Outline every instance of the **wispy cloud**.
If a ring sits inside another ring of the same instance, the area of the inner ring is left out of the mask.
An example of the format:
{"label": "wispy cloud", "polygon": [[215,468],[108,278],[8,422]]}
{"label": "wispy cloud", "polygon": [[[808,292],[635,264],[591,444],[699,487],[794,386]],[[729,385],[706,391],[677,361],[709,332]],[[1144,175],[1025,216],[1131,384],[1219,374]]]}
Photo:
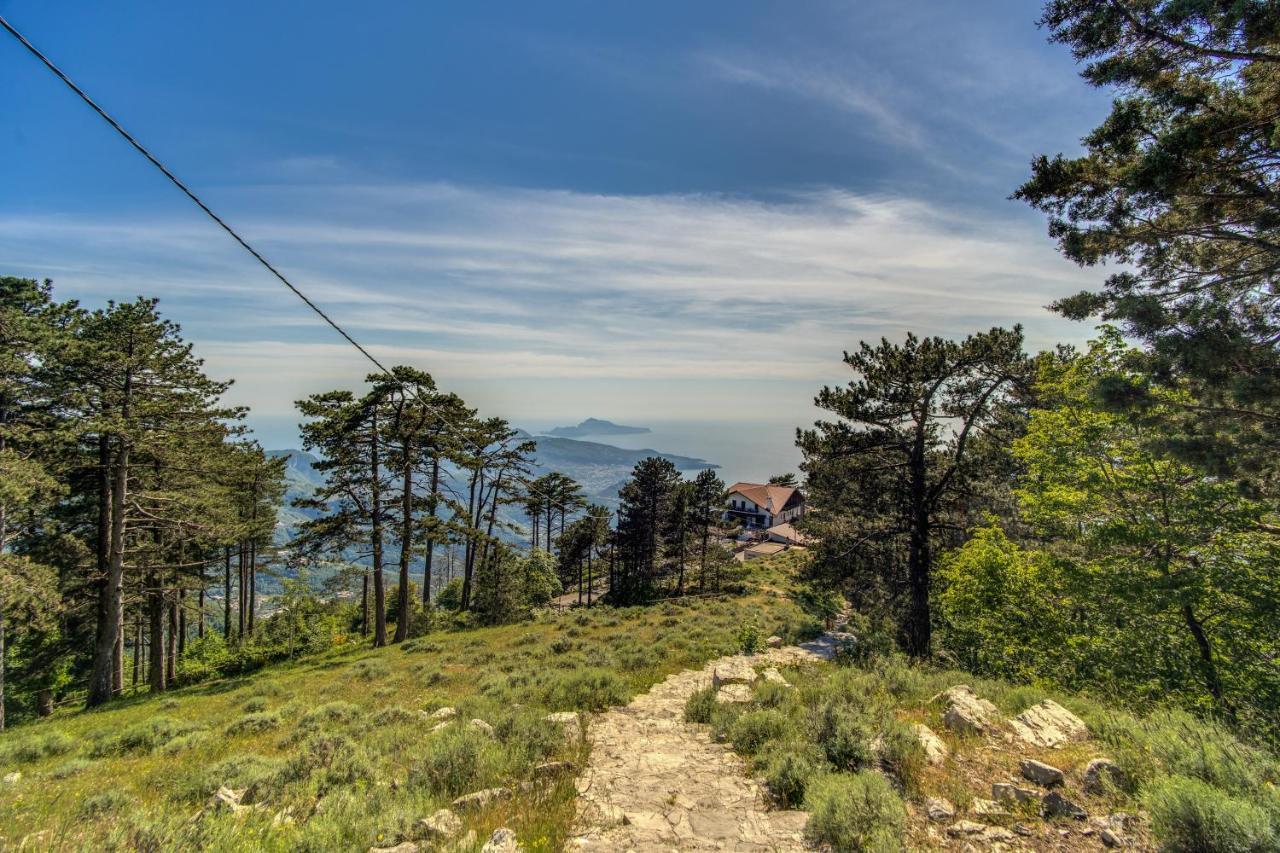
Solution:
{"label": "wispy cloud", "polygon": [[[958,336],[995,324],[1027,323],[1034,347],[1078,331],[1051,317],[1041,306],[1092,278],[1059,259],[1033,219],[981,219],[919,201],[856,195],[834,189],[795,194],[774,202],[708,195],[632,196],[427,184],[248,188],[228,203],[245,233],[383,360],[415,363],[444,382],[559,383],[557,393],[573,396],[572,384],[606,379],[616,383],[786,381],[811,392],[819,383],[843,376],[839,353],[866,338],[897,337],[907,331]],[[0,253],[9,272],[55,276],[63,293],[92,302],[154,292],[199,344],[214,373],[238,377],[237,398],[271,414],[286,414],[293,399],[345,376],[356,381],[366,368],[291,296],[199,219],[119,221],[0,217]],[[565,400],[564,408],[587,412],[589,401]],[[270,208],[272,217],[250,217],[242,211]]]}

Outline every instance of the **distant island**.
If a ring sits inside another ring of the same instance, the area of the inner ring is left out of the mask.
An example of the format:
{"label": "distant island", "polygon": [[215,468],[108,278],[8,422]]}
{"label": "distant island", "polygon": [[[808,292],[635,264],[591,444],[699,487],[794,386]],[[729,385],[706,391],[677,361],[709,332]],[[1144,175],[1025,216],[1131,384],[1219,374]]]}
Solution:
{"label": "distant island", "polygon": [[548,431],[547,435],[566,438],[576,438],[589,436],[643,434],[651,432],[649,428],[616,424],[607,420],[588,418],[575,426],[564,426],[554,428]]}

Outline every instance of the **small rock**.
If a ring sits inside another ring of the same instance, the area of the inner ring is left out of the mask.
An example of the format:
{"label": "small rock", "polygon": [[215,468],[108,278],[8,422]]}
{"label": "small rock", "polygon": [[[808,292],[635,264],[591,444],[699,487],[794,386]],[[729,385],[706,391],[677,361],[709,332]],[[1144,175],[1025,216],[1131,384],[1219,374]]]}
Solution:
{"label": "small rock", "polygon": [[990,826],[985,828],[981,835],[983,840],[990,843],[997,842],[1009,842],[1015,840],[1015,835],[1011,830],[997,826]]}
{"label": "small rock", "polygon": [[549,779],[572,774],[575,768],[573,762],[567,761],[554,761],[539,764],[533,768],[533,775],[535,779]]}
{"label": "small rock", "polygon": [[763,673],[763,679],[768,683],[772,683],[779,684],[786,687],[791,687],[790,683],[784,678],[776,667],[769,667]]}
{"label": "small rock", "polygon": [[367,853],[419,853],[421,848],[415,843],[410,841],[406,841],[391,847],[370,847]]}
{"label": "small rock", "polygon": [[918,723],[914,727],[915,733],[924,749],[927,763],[933,766],[939,766],[944,764],[949,751],[947,746],[937,734],[926,725]]}
{"label": "small rock", "polygon": [[766,646],[774,649],[781,648],[783,644],[783,641],[781,637],[774,635],[767,638],[765,642]]}
{"label": "small rock", "polygon": [[421,835],[430,840],[441,840],[450,838],[460,832],[462,825],[461,819],[448,809],[440,809],[428,817],[420,820],[417,825]]}
{"label": "small rock", "polygon": [[990,702],[977,696],[968,685],[956,685],[932,698],[936,700],[942,699],[948,704],[943,719],[947,727],[961,734],[983,734],[991,729],[997,713],[996,707]]}
{"label": "small rock", "polygon": [[226,786],[220,786],[210,800],[206,808],[211,811],[217,811],[224,810],[234,812],[239,811],[242,807],[241,803],[246,791],[245,789],[232,789]]}
{"label": "small rock", "polygon": [[22,773],[19,771],[14,771],[3,775],[3,782],[6,784],[16,784],[22,777]]}
{"label": "small rock", "polygon": [[1034,801],[1039,799],[1039,795],[1036,791],[1010,783],[992,783],[992,796],[996,801],[1022,803]]}
{"label": "small rock", "polygon": [[956,816],[956,810],[953,804],[945,798],[937,797],[928,797],[925,802],[926,813],[930,821],[939,822],[951,821]]}
{"label": "small rock", "polygon": [[495,830],[482,848],[480,853],[518,853],[521,849],[514,831],[505,827],[500,827]]}
{"label": "small rock", "polygon": [[757,680],[758,676],[750,662],[741,657],[730,657],[716,664],[713,672],[712,685],[718,689],[722,684],[732,683],[751,684]]}
{"label": "small rock", "polygon": [[503,787],[497,787],[474,792],[461,796],[452,802],[453,810],[465,812],[482,809],[498,801],[509,799],[512,795],[511,789]]}
{"label": "small rock", "polygon": [[986,830],[987,826],[983,824],[968,820],[961,820],[948,826],[946,830],[949,835],[956,837],[980,834]]}
{"label": "small rock", "polygon": [[456,708],[446,706],[438,709],[429,715],[429,719],[438,722],[451,720],[455,718],[457,714]]}
{"label": "small rock", "polygon": [[1112,848],[1120,848],[1126,846],[1126,840],[1124,836],[1109,827],[1100,830],[1099,837],[1103,844]]}
{"label": "small rock", "polygon": [[1001,804],[993,800],[981,798],[974,798],[971,803],[970,808],[970,812],[976,816],[985,817],[998,817],[1007,815],[1006,811]]}
{"label": "small rock", "polygon": [[1111,789],[1122,788],[1126,781],[1125,771],[1108,758],[1095,758],[1088,763],[1083,773],[1083,788],[1086,793],[1097,795],[1108,793]]}
{"label": "small rock", "polygon": [[582,737],[582,721],[579,713],[573,711],[549,713],[543,719],[561,726],[570,745],[576,746]]}
{"label": "small rock", "polygon": [[494,729],[492,725],[482,719],[474,718],[468,722],[468,727],[487,736],[494,737]]}
{"label": "small rock", "polygon": [[1079,820],[1084,820],[1088,816],[1086,811],[1080,806],[1062,795],[1055,791],[1045,795],[1041,802],[1041,812],[1043,817],[1068,817]]}
{"label": "small rock", "polygon": [[715,696],[716,701],[723,704],[740,703],[746,703],[752,701],[753,695],[751,687],[745,684],[737,683],[727,683],[720,687]]}
{"label": "small rock", "polygon": [[1020,771],[1024,778],[1046,787],[1051,787],[1062,784],[1065,777],[1062,771],[1052,766],[1033,759],[1021,759],[1020,764]]}
{"label": "small rock", "polygon": [[1087,727],[1081,719],[1065,708],[1052,700],[1046,700],[1027,709],[1008,722],[1010,726],[1018,737],[1030,744],[1044,748],[1055,748],[1069,742],[1081,740],[1088,736]]}
{"label": "small rock", "polygon": [[1029,826],[1023,823],[1014,823],[1011,828],[1014,832],[1020,835],[1029,837],[1034,835],[1034,830]]}

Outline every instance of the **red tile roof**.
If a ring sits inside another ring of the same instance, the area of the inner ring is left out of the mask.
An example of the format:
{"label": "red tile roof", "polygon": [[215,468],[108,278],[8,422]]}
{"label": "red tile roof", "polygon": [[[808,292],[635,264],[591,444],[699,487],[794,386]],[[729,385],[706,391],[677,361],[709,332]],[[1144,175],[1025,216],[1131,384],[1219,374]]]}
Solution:
{"label": "red tile roof", "polygon": [[737,493],[773,514],[780,513],[797,490],[795,487],[739,482],[729,487],[728,494]]}

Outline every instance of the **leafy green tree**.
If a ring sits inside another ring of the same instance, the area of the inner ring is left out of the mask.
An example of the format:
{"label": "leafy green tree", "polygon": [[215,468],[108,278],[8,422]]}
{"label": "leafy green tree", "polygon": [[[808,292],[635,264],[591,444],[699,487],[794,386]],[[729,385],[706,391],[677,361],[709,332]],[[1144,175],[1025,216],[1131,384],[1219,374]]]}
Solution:
{"label": "leafy green tree", "polygon": [[[1214,473],[1273,488],[1280,437],[1280,306],[1274,282],[1280,266],[1280,224],[1276,201],[1280,183],[1280,134],[1276,133],[1276,105],[1280,88],[1280,11],[1274,3],[1164,0],[1051,0],[1042,19],[1053,40],[1070,46],[1090,84],[1120,90],[1108,118],[1084,139],[1084,155],[1036,158],[1031,178],[1015,195],[1051,215],[1050,231],[1066,257],[1088,267],[1108,262],[1117,267],[1099,290],[1062,299],[1054,305],[1065,316],[1081,319],[1101,314],[1147,345],[1148,370],[1160,380],[1190,392],[1184,399],[1158,402],[1180,417],[1181,427],[1165,436],[1169,446]],[[1117,397],[1113,406],[1141,402]]]}
{"label": "leafy green tree", "polygon": [[833,580],[882,591],[884,605],[900,616],[903,647],[919,658],[931,654],[931,588],[935,554],[940,546],[956,541],[970,500],[970,486],[982,473],[970,452],[974,436],[996,423],[994,414],[1002,400],[1015,394],[1028,377],[1028,361],[1022,351],[1022,329],[993,329],[958,342],[908,335],[902,346],[883,340],[877,347],[866,343],[843,359],[857,377],[845,387],[823,388],[815,404],[839,417],[798,434],[812,503],[822,512],[810,523],[821,536],[815,570]]}
{"label": "leafy green tree", "polygon": [[673,511],[682,482],[679,472],[671,461],[660,457],[649,457],[636,464],[632,476],[619,493],[620,502],[617,525],[619,569],[613,594],[617,601],[637,601],[652,597],[657,579],[664,569],[664,546],[673,527]]}
{"label": "leafy green tree", "polygon": [[[1275,613],[1280,596],[1280,544],[1260,529],[1274,507],[1243,496],[1232,482],[1208,475],[1173,456],[1161,453],[1151,436],[1169,428],[1168,414],[1186,403],[1186,391],[1153,385],[1115,330],[1106,330],[1084,356],[1043,360],[1039,383],[1043,407],[1033,410],[1026,435],[1013,445],[1028,470],[1019,495],[1024,514],[1040,536],[1060,543],[1073,568],[1074,595],[1088,618],[1090,640],[1105,644],[1109,666],[1151,696],[1170,695],[1208,712],[1234,718],[1247,705],[1249,715],[1273,717],[1280,694],[1280,679],[1267,659],[1280,642]],[[1098,401],[1119,386],[1136,386],[1154,402],[1138,414],[1113,412]]]}
{"label": "leafy green tree", "polygon": [[[699,559],[699,590],[706,590],[709,564],[711,527],[718,521],[723,510],[725,494],[725,485],[712,468],[700,472],[692,482],[689,507],[691,525],[698,535]],[[715,588],[719,590],[720,572],[715,574]]]}

